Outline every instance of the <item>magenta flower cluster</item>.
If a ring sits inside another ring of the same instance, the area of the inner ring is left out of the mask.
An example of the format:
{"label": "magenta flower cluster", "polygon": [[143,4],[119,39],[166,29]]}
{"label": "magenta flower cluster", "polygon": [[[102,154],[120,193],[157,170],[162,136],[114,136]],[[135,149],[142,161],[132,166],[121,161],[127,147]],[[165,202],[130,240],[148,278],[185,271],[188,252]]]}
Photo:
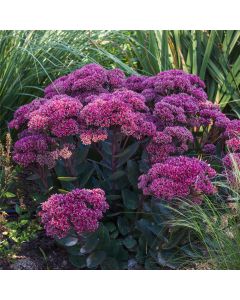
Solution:
{"label": "magenta flower cluster", "polygon": [[138,92],[144,95],[147,99],[147,101],[152,101],[157,102],[161,100],[165,96],[175,94],[184,93],[193,96],[201,101],[207,99],[207,95],[204,90],[205,86],[204,82],[200,80],[198,76],[194,75],[187,74],[181,70],[170,70],[159,73],[155,76],[150,77],[133,75],[126,80],[126,84],[127,88]]}
{"label": "magenta flower cluster", "polygon": [[61,77],[56,80],[45,89],[45,98],[51,98],[55,95],[63,94],[68,95],[74,97],[79,100],[83,103],[87,103],[90,101],[92,95],[99,95],[99,94],[111,92],[116,89],[120,88],[124,85],[125,75],[120,69],[108,70],[97,64],[89,64],[75,71],[68,75]]}
{"label": "magenta flower cluster", "polygon": [[99,225],[99,221],[102,219],[103,215],[107,210],[109,206],[106,200],[104,191],[100,189],[76,189],[66,194],[53,194],[48,200],[42,204],[42,209],[39,214],[45,229],[48,236],[62,238],[68,234],[70,230],[75,230],[76,233],[80,235],[84,233],[96,231]]}
{"label": "magenta flower cluster", "polygon": [[144,195],[151,195],[157,198],[168,200],[172,200],[174,198],[184,198],[191,196],[193,202],[199,202],[202,194],[212,194],[215,192],[215,188],[210,180],[216,175],[216,172],[206,163],[197,159],[183,156],[178,157],[174,157],[168,158],[165,162],[154,164],[148,173],[140,176],[139,184],[139,188],[143,190]]}
{"label": "magenta flower cluster", "polygon": [[[120,128],[121,132],[126,135],[135,137],[136,139],[140,139],[146,136],[154,136],[156,129],[154,123],[148,120],[149,108],[146,106],[144,97],[132,91],[123,90],[114,92],[111,94],[103,94],[94,100],[83,108],[81,114],[82,121],[85,125],[85,126],[91,130],[102,130],[115,127]],[[84,134],[88,131],[87,129],[82,133]]]}
{"label": "magenta flower cluster", "polygon": [[147,146],[146,149],[149,155],[151,163],[161,162],[165,160],[170,156],[180,154],[178,155],[185,153],[189,149],[189,145],[193,142],[193,136],[191,132],[187,128],[179,126],[170,126],[172,127],[167,127],[162,131],[158,131]]}
{"label": "magenta flower cluster", "polygon": [[[185,155],[190,150],[194,150],[195,145],[201,143],[201,154],[214,154],[216,142],[205,138],[199,141],[196,133],[211,131],[212,136],[216,135],[223,139],[227,140],[227,145],[235,153],[239,153],[240,145],[235,133],[237,127],[240,133],[240,126],[236,121],[232,121],[220,110],[219,106],[208,101],[204,83],[198,76],[189,74],[179,70],[172,70],[161,72],[154,76],[141,76],[133,75],[128,77],[119,69],[108,70],[97,64],[89,64],[69,74],[59,78],[45,88],[43,98],[34,100],[30,103],[19,108],[14,114],[14,118],[10,123],[10,127],[20,130],[19,138],[14,147],[14,161],[25,167],[46,166],[53,169],[58,159],[69,159],[74,151],[76,141],[86,145],[103,141],[110,138],[109,132],[113,129],[123,136],[130,136],[136,139],[145,141],[145,148],[150,166],[149,172],[157,175],[142,175],[139,186],[147,194],[170,200],[176,197],[183,197],[188,196],[194,198],[196,194],[213,193],[214,189],[210,181],[216,172],[200,160],[178,155]],[[164,175],[163,169],[170,170],[174,173],[174,179],[169,172]],[[157,168],[160,172],[156,173]]]}
{"label": "magenta flower cluster", "polygon": [[224,174],[226,175],[228,179],[232,186],[236,187],[234,188],[239,188],[238,175],[237,175],[239,171],[240,167],[240,121],[238,120],[234,120],[229,123],[223,135],[226,140],[226,144],[228,149],[228,152],[223,159],[223,164],[225,168]]}

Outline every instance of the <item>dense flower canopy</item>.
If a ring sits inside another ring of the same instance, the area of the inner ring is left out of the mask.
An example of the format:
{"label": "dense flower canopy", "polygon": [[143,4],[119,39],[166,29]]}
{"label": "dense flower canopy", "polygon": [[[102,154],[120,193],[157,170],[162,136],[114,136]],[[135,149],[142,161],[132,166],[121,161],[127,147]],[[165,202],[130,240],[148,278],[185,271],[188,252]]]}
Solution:
{"label": "dense flower canopy", "polygon": [[[181,70],[170,70],[162,72],[154,76],[133,75],[128,77],[119,69],[108,70],[97,64],[89,64],[69,74],[57,79],[44,89],[44,98],[34,100],[30,103],[22,106],[14,113],[14,118],[10,123],[10,127],[19,130],[19,138],[14,147],[14,160],[19,164],[25,167],[43,167],[54,168],[59,159],[69,160],[78,142],[88,145],[110,139],[113,129],[123,136],[143,141],[143,150],[147,155],[148,164],[150,169],[148,174],[141,176],[139,187],[144,193],[167,199],[205,193],[210,194],[215,192],[210,180],[214,175],[214,170],[205,163],[196,158],[189,158],[181,155],[187,155],[190,150],[195,156],[214,154],[216,150],[216,144],[220,138],[226,142],[228,148],[235,153],[240,153],[240,144],[238,138],[240,131],[239,121],[232,121],[220,110],[219,106],[208,101],[204,83],[195,75],[188,74]],[[200,140],[198,136],[198,132],[204,133],[204,138]],[[161,175],[162,169],[166,171],[165,177]],[[55,195],[53,199],[62,198]],[[171,177],[171,171],[175,177]]]}

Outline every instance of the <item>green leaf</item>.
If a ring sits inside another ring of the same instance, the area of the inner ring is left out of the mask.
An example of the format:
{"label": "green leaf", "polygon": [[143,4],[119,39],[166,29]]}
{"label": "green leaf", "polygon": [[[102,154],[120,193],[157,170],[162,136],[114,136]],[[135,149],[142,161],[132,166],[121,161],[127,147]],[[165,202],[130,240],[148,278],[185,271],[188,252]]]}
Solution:
{"label": "green leaf", "polygon": [[91,167],[89,170],[84,173],[84,175],[80,177],[80,186],[83,187],[85,186],[94,172],[95,168],[94,170],[94,167]]}
{"label": "green leaf", "polygon": [[15,210],[18,215],[21,215],[22,211],[19,205],[17,203],[15,206]]}
{"label": "green leaf", "polygon": [[102,251],[96,251],[94,252],[88,256],[86,261],[88,269],[89,268],[96,268],[98,266],[105,260],[106,256],[106,252]]}
{"label": "green leaf", "polygon": [[117,167],[120,167],[121,166],[129,160],[137,151],[139,147],[139,143],[137,142],[131,145],[127,148],[121,153],[115,156],[115,157],[119,158],[118,162]]}
{"label": "green leaf", "polygon": [[2,196],[4,198],[14,198],[17,196],[13,193],[9,192],[5,192]]}
{"label": "green leaf", "polygon": [[75,246],[71,246],[66,248],[68,253],[71,255],[76,255],[74,256],[79,255],[80,255],[80,246],[78,245],[73,245]]}
{"label": "green leaf", "polygon": [[71,247],[77,244],[78,242],[78,238],[74,237],[67,237],[64,242],[65,246],[67,247]]}
{"label": "green leaf", "polygon": [[40,179],[40,176],[36,174],[33,174],[29,176],[25,179],[32,181],[32,180],[36,180]]}
{"label": "green leaf", "polygon": [[152,246],[158,242],[158,238],[161,232],[161,228],[158,226],[154,224],[153,224],[148,220],[144,219],[140,219],[137,223],[137,227],[143,234],[144,239],[146,240],[150,247],[151,246]]}
{"label": "green leaf", "polygon": [[100,240],[99,247],[97,248],[101,248],[103,250],[109,246],[110,240],[109,232],[107,227],[102,224],[100,224],[100,226],[98,230],[98,236]]}
{"label": "green leaf", "polygon": [[90,236],[90,237],[86,242],[84,245],[84,246],[81,247],[80,252],[82,254],[84,254],[92,252],[96,248],[99,243],[100,239],[98,236],[94,235],[92,236]]}
{"label": "green leaf", "polygon": [[69,258],[70,263],[74,266],[80,269],[84,269],[82,268],[86,267],[86,258],[84,256],[70,255]]}
{"label": "green leaf", "polygon": [[67,236],[67,237],[60,239],[57,240],[59,244],[60,243],[62,245],[66,247],[70,247],[75,246],[78,242],[78,238],[70,236]]}
{"label": "green leaf", "polygon": [[117,257],[118,261],[127,261],[128,259],[128,251],[126,251],[121,245],[119,248],[118,255]]}
{"label": "green leaf", "polygon": [[175,255],[172,255],[171,252],[162,251],[161,253],[160,250],[157,254],[157,258],[156,259],[159,264],[164,267],[167,267],[172,269],[176,269],[176,265],[171,260],[173,257],[173,260]]}
{"label": "green leaf", "polygon": [[128,160],[127,165],[127,174],[129,182],[131,183],[134,188],[137,188],[138,183],[138,179],[140,175],[140,173],[139,171],[137,162],[136,162],[132,160]]}
{"label": "green leaf", "polygon": [[138,194],[137,192],[133,192],[127,189],[125,189],[122,191],[122,195],[124,206],[129,209],[136,209],[138,206],[138,201],[139,199]]}
{"label": "green leaf", "polygon": [[174,230],[176,231],[172,233],[170,238],[168,242],[163,244],[162,247],[162,249],[168,250],[173,248],[177,246],[184,237],[185,235],[186,237],[186,230],[182,229],[177,229],[179,230]]}
{"label": "green leaf", "polygon": [[109,180],[113,181],[117,180],[122,177],[126,175],[125,171],[121,170],[114,172],[110,177],[109,175]]}
{"label": "green leaf", "polygon": [[124,235],[128,234],[130,230],[128,221],[127,220],[125,217],[119,216],[117,220],[117,223],[119,230],[122,235]]}
{"label": "green leaf", "polygon": [[169,65],[168,48],[168,32],[167,30],[163,30],[162,32],[161,55],[161,68],[162,70],[166,70],[169,69]]}
{"label": "green leaf", "polygon": [[105,224],[105,225],[110,233],[116,230],[116,226],[113,222],[109,222]]}
{"label": "green leaf", "polygon": [[146,270],[155,270],[161,268],[156,264],[155,259],[154,261],[151,257],[147,259],[146,260],[144,264],[145,271]]}
{"label": "green leaf", "polygon": [[133,237],[129,236],[127,237],[123,240],[123,242],[124,246],[129,249],[132,249],[135,245],[136,247],[137,242]]}
{"label": "green leaf", "polygon": [[190,244],[182,246],[181,249],[185,254],[191,258],[196,259],[201,259],[203,256],[204,255],[202,251],[203,250],[202,248],[200,252],[200,248],[199,245],[195,247],[194,243],[191,243],[191,246]]}
{"label": "green leaf", "polygon": [[82,144],[78,150],[78,163],[81,163],[86,159],[89,152],[90,146],[83,145]]}
{"label": "green leaf", "polygon": [[28,224],[29,220],[25,219],[22,219],[20,222],[20,224],[24,226],[24,225]]}
{"label": "green leaf", "polygon": [[199,75],[200,75],[201,79],[204,79],[205,77],[206,70],[209,63],[210,57],[214,43],[214,42],[216,35],[216,31],[214,30],[212,30],[208,39],[207,47],[206,48],[202,62],[202,63]]}
{"label": "green leaf", "polygon": [[62,189],[58,189],[58,193],[59,192],[63,194],[67,194],[69,191]]}
{"label": "green leaf", "polygon": [[106,252],[107,252],[108,257],[113,257],[117,259],[118,259],[118,255],[120,250],[121,244],[120,240],[114,239],[111,240]]}
{"label": "green leaf", "polygon": [[118,230],[116,230],[111,233],[111,237],[112,239],[116,239],[117,238],[119,234]]}
{"label": "green leaf", "polygon": [[107,257],[101,265],[102,270],[119,270],[120,267],[119,266],[118,262],[115,258],[111,257],[108,257],[108,259]]}
{"label": "green leaf", "polygon": [[171,219],[175,216],[173,216],[173,212],[169,206],[167,204],[158,202],[156,200],[152,199],[152,203],[154,208],[158,213],[162,214],[163,217],[167,219]]}
{"label": "green leaf", "polygon": [[160,265],[165,267],[168,266],[168,262],[167,261],[161,253],[159,252],[157,256],[157,261]]}
{"label": "green leaf", "polygon": [[121,195],[107,195],[106,198],[110,201],[118,200],[121,199]]}
{"label": "green leaf", "polygon": [[60,176],[62,177],[57,177],[58,180],[66,182],[70,182],[74,181],[78,179],[77,177],[64,177]]}
{"label": "green leaf", "polygon": [[101,142],[102,148],[102,150],[106,153],[104,154],[111,155],[112,155],[112,144],[109,142],[103,141],[105,142]]}

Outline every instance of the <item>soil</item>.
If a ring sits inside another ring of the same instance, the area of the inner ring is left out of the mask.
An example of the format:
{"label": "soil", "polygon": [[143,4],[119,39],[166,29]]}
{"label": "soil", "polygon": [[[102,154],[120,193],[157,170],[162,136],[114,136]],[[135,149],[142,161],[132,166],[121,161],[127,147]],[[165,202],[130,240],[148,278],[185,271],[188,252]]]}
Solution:
{"label": "soil", "polygon": [[17,254],[14,261],[10,262],[5,259],[4,260],[0,258],[0,269],[17,270],[74,270],[75,268],[69,263],[67,254],[65,250],[55,243],[53,239],[47,237],[44,232],[40,232],[36,239],[22,244],[20,251]]}

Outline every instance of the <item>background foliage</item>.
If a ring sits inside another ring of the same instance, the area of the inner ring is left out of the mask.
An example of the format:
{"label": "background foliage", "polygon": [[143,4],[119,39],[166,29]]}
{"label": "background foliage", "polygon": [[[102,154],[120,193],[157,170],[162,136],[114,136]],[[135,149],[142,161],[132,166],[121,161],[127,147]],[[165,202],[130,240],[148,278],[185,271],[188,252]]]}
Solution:
{"label": "background foliage", "polygon": [[166,31],[137,31],[131,35],[128,39],[133,48],[133,52],[136,57],[138,64],[138,68],[141,73],[150,74],[155,74],[158,72],[169,69],[182,69],[187,72],[199,75],[202,80],[206,83],[208,95],[215,103],[219,103],[222,109],[232,109],[235,113],[239,114],[239,106],[238,101],[240,94],[239,88],[240,82],[240,31],[218,31],[214,30],[204,31],[164,30]]}

